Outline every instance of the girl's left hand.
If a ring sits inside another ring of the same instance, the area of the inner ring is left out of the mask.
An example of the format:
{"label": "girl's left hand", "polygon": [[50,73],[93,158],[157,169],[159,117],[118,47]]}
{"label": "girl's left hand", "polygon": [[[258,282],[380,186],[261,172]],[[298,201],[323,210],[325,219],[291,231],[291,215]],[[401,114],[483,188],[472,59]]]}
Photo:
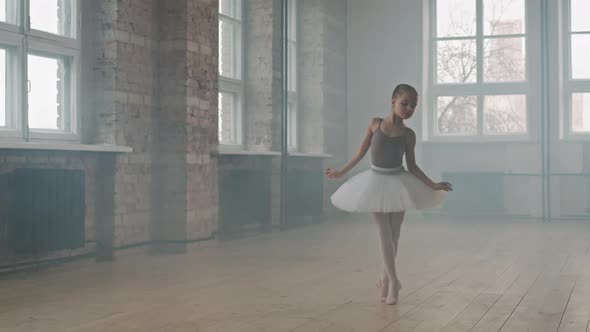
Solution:
{"label": "girl's left hand", "polygon": [[441,182],[433,185],[432,189],[435,190],[443,190],[448,192],[453,190],[452,184],[451,184],[447,182]]}
{"label": "girl's left hand", "polygon": [[327,169],[326,169],[325,173],[329,178],[333,179],[340,178],[343,174],[335,169],[329,168]]}

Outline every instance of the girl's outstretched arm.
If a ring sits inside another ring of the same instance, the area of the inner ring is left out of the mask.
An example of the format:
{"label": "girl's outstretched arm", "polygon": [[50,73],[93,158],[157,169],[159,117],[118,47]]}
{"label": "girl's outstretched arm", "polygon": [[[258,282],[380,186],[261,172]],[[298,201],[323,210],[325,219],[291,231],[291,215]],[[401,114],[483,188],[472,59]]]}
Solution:
{"label": "girl's outstretched arm", "polygon": [[416,164],[415,155],[416,136],[414,131],[409,128],[408,129],[406,144],[406,162],[408,169],[408,171],[422,181],[427,185],[434,190],[439,190],[452,191],[452,185],[447,182],[434,183]]}
{"label": "girl's outstretched arm", "polygon": [[343,168],[339,171],[331,168],[329,168],[325,171],[326,175],[330,178],[338,178],[344,175],[356,165],[366,154],[371,145],[371,141],[374,129],[376,125],[378,125],[379,121],[377,118],[373,118],[370,123],[366,131],[365,136],[359,149],[353,158],[349,162],[345,164]]}

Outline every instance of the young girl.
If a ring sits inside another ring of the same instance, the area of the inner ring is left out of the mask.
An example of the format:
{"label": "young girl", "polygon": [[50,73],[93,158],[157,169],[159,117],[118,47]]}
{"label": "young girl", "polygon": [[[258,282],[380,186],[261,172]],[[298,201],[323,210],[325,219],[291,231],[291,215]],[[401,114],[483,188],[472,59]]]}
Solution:
{"label": "young girl", "polygon": [[[396,273],[395,261],[402,222],[406,211],[410,209],[424,209],[438,206],[443,200],[446,192],[452,190],[452,184],[445,182],[435,183],[426,176],[416,164],[414,151],[416,140],[416,136],[413,130],[405,126],[403,121],[410,118],[413,114],[417,105],[418,94],[415,88],[406,84],[400,84],[393,91],[391,113],[385,119],[375,118],[371,120],[360,148],[354,157],[340,170],[328,168],[325,173],[331,178],[339,178],[353,168],[365,155],[371,146],[372,168],[354,176],[342,185],[331,197],[332,202],[336,207],[349,212],[372,212],[377,223],[385,268],[382,278],[377,282],[381,290],[381,301],[391,305],[396,304],[401,284]],[[408,172],[404,168],[401,161],[405,153]]]}

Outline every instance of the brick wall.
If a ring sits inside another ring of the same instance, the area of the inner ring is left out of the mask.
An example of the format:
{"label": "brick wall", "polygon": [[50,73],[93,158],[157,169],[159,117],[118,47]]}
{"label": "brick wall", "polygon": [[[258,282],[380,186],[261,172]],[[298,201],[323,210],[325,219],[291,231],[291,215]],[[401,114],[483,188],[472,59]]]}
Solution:
{"label": "brick wall", "polygon": [[[325,103],[324,108],[324,125],[323,134],[325,151],[333,156],[330,161],[330,166],[340,167],[348,161],[348,146],[347,141],[348,131],[346,95],[347,87],[347,61],[346,57],[347,43],[346,26],[347,6],[338,0],[324,0],[323,4],[324,20],[324,37],[325,45],[324,57],[325,61],[323,90]],[[329,197],[343,181],[328,180],[325,184],[325,195],[327,214],[336,212],[329,201]]]}
{"label": "brick wall", "polygon": [[154,163],[158,167],[155,173],[158,190],[154,204],[159,211],[154,224],[156,240],[163,241],[189,240],[210,237],[217,229],[217,169],[216,160],[211,157],[211,152],[217,149],[217,85],[218,78],[217,59],[217,2],[212,0],[191,1],[160,2],[159,92],[160,100],[157,117],[158,121],[157,131],[158,141],[157,157]]}
{"label": "brick wall", "polygon": [[[347,131],[346,78],[346,3],[336,0],[302,0],[298,2],[300,9],[299,53],[300,87],[300,126],[301,148],[302,152],[313,153],[326,153],[332,156],[325,164],[335,168],[343,166],[347,161]],[[328,197],[341,185],[342,181],[328,180],[325,184],[325,205],[328,210],[334,212]]]}
{"label": "brick wall", "polygon": [[[346,3],[341,1],[298,0],[298,45],[299,101],[299,152],[314,154],[330,153],[334,157],[325,163],[338,167],[346,162],[346,107],[345,103],[346,83]],[[280,151],[281,79],[282,46],[280,29],[281,19],[281,2],[273,0],[253,0],[245,2],[244,36],[245,42],[245,106],[244,113],[246,137],[245,149],[253,151]],[[271,173],[271,200],[269,204],[273,222],[278,225],[280,203],[280,158],[265,156],[235,156],[220,159],[220,167],[227,173],[233,170],[237,172],[264,170]],[[290,169],[301,170],[302,165],[313,166],[316,172],[322,172],[322,160],[315,157],[289,158]],[[324,192],[325,207],[330,207],[329,197],[341,182],[327,180]]]}
{"label": "brick wall", "polygon": [[299,33],[298,63],[300,84],[299,98],[300,110],[299,114],[300,124],[300,145],[302,152],[313,153],[322,153],[326,150],[323,143],[324,111],[326,102],[324,80],[326,63],[324,55],[326,51],[325,28],[323,5],[322,1],[312,0],[304,0],[298,3],[300,16]]}
{"label": "brick wall", "polygon": [[281,0],[250,0],[244,2],[245,16],[244,20],[245,76],[245,105],[244,109],[245,125],[245,137],[247,149],[254,151],[280,151],[281,127],[280,121],[281,111],[281,69],[282,65],[281,24]]}
{"label": "brick wall", "polygon": [[[87,194],[86,232],[90,245],[96,241],[106,250],[105,258],[111,256],[113,248],[158,241],[179,241],[209,237],[217,228],[217,164],[210,155],[217,147],[217,1],[209,0],[166,1],[162,0],[82,0],[81,110],[82,142],[90,144],[114,144],[132,147],[133,153],[119,155],[75,152],[0,151],[1,167],[77,168],[85,171]],[[72,253],[47,253],[54,258]],[[86,246],[82,251],[94,251],[93,246]],[[19,257],[23,261],[31,258]]]}
{"label": "brick wall", "polygon": [[192,103],[188,105],[186,117],[188,133],[187,140],[187,154],[188,173],[187,186],[188,202],[187,237],[191,239],[207,237],[216,231],[218,216],[217,161],[211,157],[211,152],[217,150],[218,144],[218,2],[213,0],[190,1],[187,13],[189,17],[187,29],[188,33],[188,96]]}
{"label": "brick wall", "polygon": [[96,135],[90,138],[93,143],[108,143],[127,146],[133,148],[133,153],[118,156],[115,167],[114,210],[115,235],[114,246],[121,246],[150,241],[150,220],[152,212],[151,196],[152,192],[152,160],[154,149],[154,131],[153,117],[157,99],[155,95],[157,80],[155,71],[157,60],[154,48],[157,44],[157,25],[154,19],[157,4],[156,0],[132,0],[124,1],[102,0],[94,2],[86,2],[90,6],[96,6],[94,11],[86,10],[96,15],[94,22],[87,22],[86,38],[92,36],[95,42],[94,51],[93,77],[95,81],[95,105],[90,111],[94,113],[96,120]]}
{"label": "brick wall", "polygon": [[188,18],[186,14],[187,6],[187,1],[160,1],[158,5],[159,14],[157,18],[159,47],[157,51],[158,63],[158,104],[155,115],[156,122],[154,128],[157,139],[155,156],[153,161],[154,169],[154,197],[153,204],[156,209],[152,221],[153,230],[152,238],[157,241],[184,240],[186,231],[186,215],[187,193],[186,176],[187,172],[186,161],[186,146],[187,134],[185,120],[185,116],[187,104],[187,74],[183,67],[187,64],[186,40],[187,34],[186,27]]}
{"label": "brick wall", "polygon": [[339,141],[345,142],[346,114],[345,94],[346,90],[346,24],[344,19],[346,15],[346,5],[340,1],[332,0],[321,1],[315,0],[303,0],[298,3],[300,7],[299,59],[300,81],[301,127],[301,148],[303,152],[314,153],[323,153],[328,152],[339,156],[346,153]]}
{"label": "brick wall", "polygon": [[115,246],[126,245],[148,241],[178,241],[210,236],[216,230],[216,166],[209,153],[217,147],[217,2],[212,0],[184,1],[139,0],[123,1],[100,0],[98,4],[97,55],[95,70],[100,79],[97,91],[105,92],[97,97],[98,122],[96,142],[132,146],[134,153],[117,158],[115,178]]}
{"label": "brick wall", "polygon": [[[134,152],[127,154],[110,154],[69,152],[0,151],[3,170],[16,167],[73,168],[84,170],[86,175],[86,224],[88,245],[80,251],[92,252],[96,240],[105,251],[107,259],[113,248],[155,241],[165,243],[210,237],[218,228],[219,186],[218,167],[242,167],[244,163],[235,161],[227,162],[211,156],[211,152],[217,149],[218,24],[217,19],[217,0],[82,0],[81,110],[82,143],[102,143],[130,146]],[[245,119],[246,148],[255,151],[278,151],[280,147],[281,77],[281,0],[250,0],[245,2]],[[320,104],[309,99],[309,111],[321,113],[312,121],[325,118],[327,110],[334,110],[335,120],[322,121],[326,134],[331,127],[340,128],[339,112],[342,105],[330,101],[341,97],[327,92],[341,90],[342,76],[330,76],[331,70],[339,70],[343,60],[339,57],[333,68],[328,65],[319,68],[321,74],[313,79],[320,91]],[[328,55],[342,51],[342,3],[332,0],[329,5],[316,1],[314,6],[322,11],[316,22],[322,32],[319,44],[322,64]],[[271,218],[273,223],[278,222],[279,157],[250,157],[252,168],[262,167],[271,172]],[[312,135],[319,138],[314,148],[310,142],[308,152],[336,152],[341,146],[317,148],[330,142],[318,132],[308,133],[306,128],[321,129],[317,126],[303,126],[301,136]],[[52,258],[76,253],[48,253]],[[332,4],[339,9],[331,16],[330,12]],[[332,45],[331,37],[336,37],[337,43]],[[322,22],[322,17],[333,22]]]}

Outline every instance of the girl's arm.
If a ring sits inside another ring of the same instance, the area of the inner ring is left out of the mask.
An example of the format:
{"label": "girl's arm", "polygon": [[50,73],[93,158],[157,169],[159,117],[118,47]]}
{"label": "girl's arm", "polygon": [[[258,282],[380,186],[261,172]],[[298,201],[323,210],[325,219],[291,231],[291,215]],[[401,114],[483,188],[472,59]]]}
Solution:
{"label": "girl's arm", "polygon": [[334,169],[328,168],[325,173],[330,178],[338,178],[344,175],[356,165],[366,154],[371,145],[371,141],[373,133],[373,129],[379,121],[377,118],[373,118],[370,123],[366,131],[365,136],[359,149],[353,158],[339,171]]}
{"label": "girl's arm", "polygon": [[452,185],[447,182],[436,183],[431,180],[418,166],[415,159],[415,154],[416,136],[414,131],[408,128],[407,138],[406,143],[406,162],[408,169],[408,171],[422,181],[427,185],[434,190],[439,190],[452,191]]}

